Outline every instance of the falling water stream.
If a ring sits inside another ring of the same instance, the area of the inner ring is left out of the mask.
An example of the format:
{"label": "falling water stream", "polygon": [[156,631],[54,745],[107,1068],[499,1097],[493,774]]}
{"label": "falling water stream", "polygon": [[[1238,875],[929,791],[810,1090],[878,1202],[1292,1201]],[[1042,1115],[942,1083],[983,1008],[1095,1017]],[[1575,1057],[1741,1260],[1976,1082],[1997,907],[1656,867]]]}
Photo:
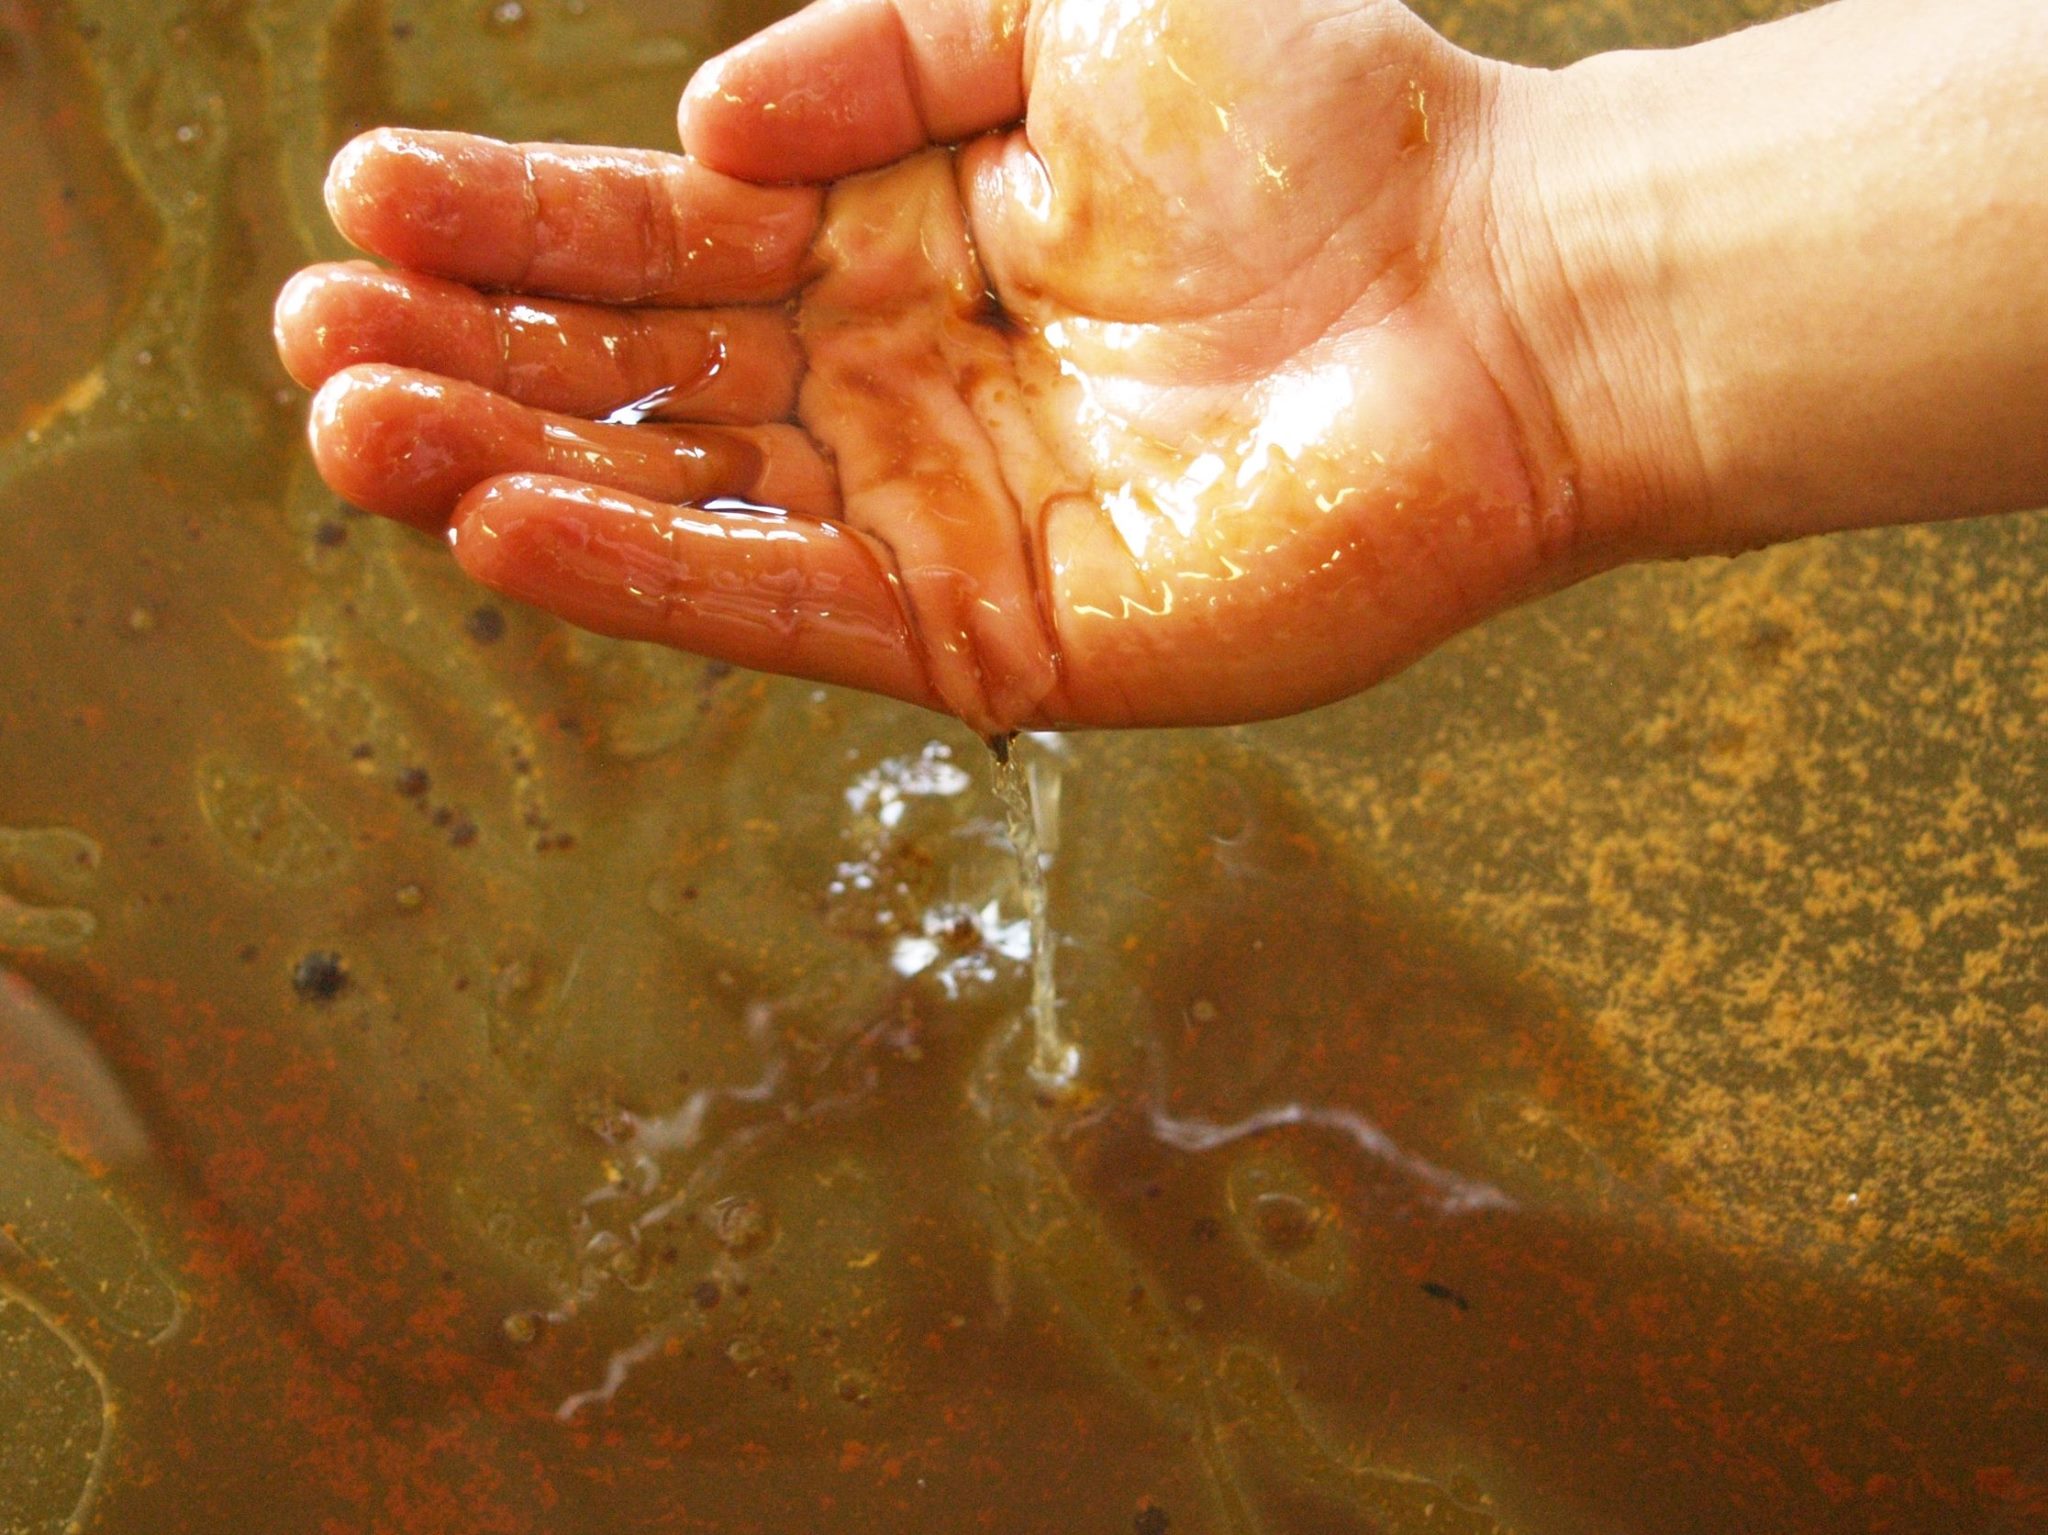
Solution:
{"label": "falling water stream", "polygon": [[1078,1045],[1064,1031],[1060,1021],[1055,972],[1054,934],[1051,928],[1048,871],[1055,850],[1053,833],[1058,779],[1040,762],[1028,768],[1019,760],[1015,736],[992,738],[992,788],[1005,810],[1008,837],[1017,862],[1020,892],[1029,924],[1031,948],[1031,987],[1030,1016],[1034,1042],[1030,1073],[1044,1087],[1063,1089],[1073,1084],[1080,1064]]}

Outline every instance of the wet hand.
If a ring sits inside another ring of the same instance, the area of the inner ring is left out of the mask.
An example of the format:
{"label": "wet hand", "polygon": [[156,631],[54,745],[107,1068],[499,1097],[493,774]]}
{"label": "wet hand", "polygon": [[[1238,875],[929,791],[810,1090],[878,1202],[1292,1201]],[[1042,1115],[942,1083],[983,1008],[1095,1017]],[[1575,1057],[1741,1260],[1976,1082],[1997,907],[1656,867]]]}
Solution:
{"label": "wet hand", "polygon": [[278,302],[278,344],[294,376],[314,388],[313,451],[327,482],[358,505],[441,531],[476,579],[593,630],[681,646],[746,665],[872,689],[958,715],[984,734],[1018,727],[1213,723],[1280,715],[1356,692],[1495,610],[1620,557],[1575,504],[1561,432],[1502,295],[1487,196],[1493,66],[1454,50],[1389,0],[1330,6],[1310,0],[825,0],[706,66],[682,100],[683,157],[382,129],[346,147],[330,175],[329,205],[345,234],[398,269],[329,264],[298,275]]}

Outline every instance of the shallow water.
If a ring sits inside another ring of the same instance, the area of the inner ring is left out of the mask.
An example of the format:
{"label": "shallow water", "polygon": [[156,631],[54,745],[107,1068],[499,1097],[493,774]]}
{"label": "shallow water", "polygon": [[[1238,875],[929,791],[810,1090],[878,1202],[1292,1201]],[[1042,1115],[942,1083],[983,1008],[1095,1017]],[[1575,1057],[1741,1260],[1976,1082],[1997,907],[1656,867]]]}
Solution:
{"label": "shallow water", "polygon": [[[269,355],[268,299],[288,270],[335,247],[317,193],[331,148],[371,121],[664,144],[676,85],[696,59],[763,18],[745,4],[255,2],[183,7],[0,0],[0,263],[16,286],[0,341],[0,1529],[117,1531],[1080,1530],[1179,1532],[2015,1531],[2047,1523],[2048,795],[2041,764],[2048,519],[1881,534],[1610,578],[1504,619],[1346,707],[1248,731],[1066,740],[1052,897],[1062,1009],[1087,1069],[1069,1094],[1032,1085],[1024,911],[978,741],[926,715],[581,636],[467,590],[430,542],[338,507],[304,462],[301,400]],[[1726,29],[1762,7],[1470,4],[1434,8],[1460,42],[1532,59]]]}

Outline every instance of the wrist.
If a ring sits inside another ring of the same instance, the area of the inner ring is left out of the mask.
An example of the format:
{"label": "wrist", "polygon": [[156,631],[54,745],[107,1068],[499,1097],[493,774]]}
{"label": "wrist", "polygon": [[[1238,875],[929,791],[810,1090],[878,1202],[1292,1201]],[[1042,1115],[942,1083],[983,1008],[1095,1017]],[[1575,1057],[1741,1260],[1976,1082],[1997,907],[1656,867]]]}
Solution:
{"label": "wrist", "polygon": [[1558,72],[1503,67],[1490,107],[1491,173],[1486,179],[1491,253],[1503,300],[1544,390],[1569,461],[1582,521],[1620,559],[1658,558],[1694,551],[1709,539],[1710,488],[1672,306],[1675,296],[1669,249],[1670,217],[1644,144],[1647,55],[1603,55]]}
{"label": "wrist", "polygon": [[1969,0],[1964,21],[1932,0],[1849,0],[1686,49],[1596,56],[1561,72],[1506,71],[1494,119],[1496,170],[1489,182],[1504,290],[1552,395],[1589,512],[1624,530],[1636,557],[1728,552],[1837,529],[2016,510],[2048,497],[2048,204],[2037,166],[2048,147],[2048,94],[2039,86],[2048,22],[2036,0]]}

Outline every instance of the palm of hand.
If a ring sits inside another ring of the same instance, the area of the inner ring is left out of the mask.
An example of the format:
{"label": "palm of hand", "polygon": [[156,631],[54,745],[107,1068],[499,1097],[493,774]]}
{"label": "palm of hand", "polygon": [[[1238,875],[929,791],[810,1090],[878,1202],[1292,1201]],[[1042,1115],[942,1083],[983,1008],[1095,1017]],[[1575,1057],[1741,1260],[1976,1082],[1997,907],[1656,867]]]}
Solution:
{"label": "palm of hand", "polygon": [[[652,284],[694,299],[770,297],[793,276],[803,283],[782,336],[770,311],[719,311],[697,331],[713,341],[680,413],[738,427],[587,428],[389,370],[358,366],[323,393],[313,432],[322,467],[345,495],[432,524],[453,509],[458,558],[488,583],[592,627],[889,692],[957,714],[985,733],[1032,725],[1192,723],[1264,717],[1343,697],[1544,581],[1563,535],[1540,418],[1488,282],[1446,240],[1471,213],[1440,136],[1470,131],[1462,60],[1391,4],[1310,15],[1305,4],[1041,5],[1025,36],[1026,125],[920,155],[816,194],[706,183],[710,228],[680,242],[631,161],[641,232],[617,279],[590,271],[607,224],[602,205],[547,231],[551,174],[603,193],[620,160],[522,166],[534,233],[499,282],[472,257],[414,262],[485,283],[615,298]],[[521,367],[516,316],[485,379],[422,340],[454,298],[347,268],[286,292],[279,335],[296,372],[317,382],[347,363],[434,362],[534,404],[569,409],[649,382],[650,324],[527,304],[548,323],[549,360]],[[469,238],[490,176],[427,197],[406,164],[390,179],[360,153],[336,211],[360,242],[404,262],[446,234],[428,214],[447,204]],[[796,376],[803,362],[791,428],[770,425]]]}

